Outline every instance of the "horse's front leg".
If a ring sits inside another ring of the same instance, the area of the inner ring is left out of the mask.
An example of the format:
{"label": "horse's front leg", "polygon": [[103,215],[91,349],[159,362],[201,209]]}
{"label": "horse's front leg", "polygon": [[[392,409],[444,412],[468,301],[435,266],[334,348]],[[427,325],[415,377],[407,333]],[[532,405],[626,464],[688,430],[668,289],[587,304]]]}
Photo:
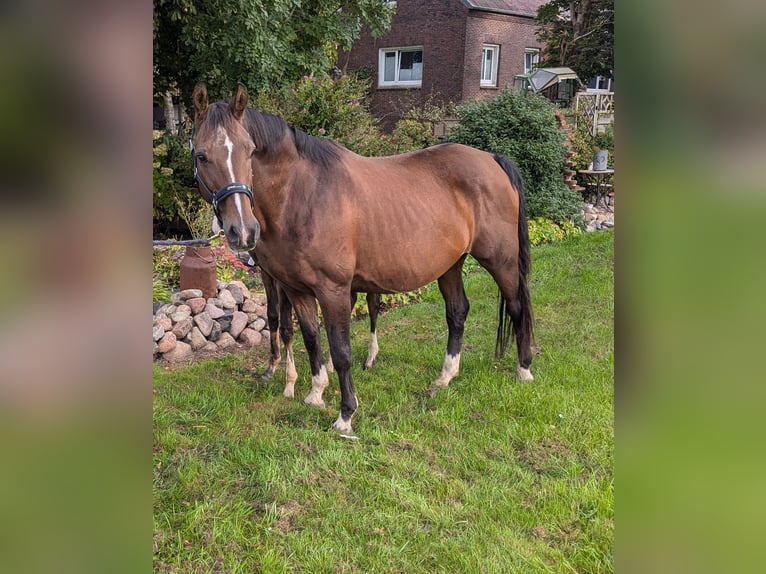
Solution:
{"label": "horse's front leg", "polygon": [[341,400],[340,415],[333,425],[334,429],[345,434],[353,433],[351,420],[358,407],[358,400],[356,396],[350,370],[351,366],[350,324],[351,308],[349,304],[350,298],[346,297],[337,297],[326,301],[319,300],[322,307],[333,363],[340,382]]}
{"label": "horse's front leg", "polygon": [[320,342],[316,301],[312,295],[300,294],[290,291],[290,298],[296,314],[309,358],[312,377],[312,389],[303,401],[307,404],[319,407],[325,407],[322,395],[329,382],[327,371],[323,360]]}

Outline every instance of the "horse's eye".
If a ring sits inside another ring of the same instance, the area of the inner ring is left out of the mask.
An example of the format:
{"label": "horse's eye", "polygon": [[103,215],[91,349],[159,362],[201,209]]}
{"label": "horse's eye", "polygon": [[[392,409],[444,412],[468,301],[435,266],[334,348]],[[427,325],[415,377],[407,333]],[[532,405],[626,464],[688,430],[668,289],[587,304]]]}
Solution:
{"label": "horse's eye", "polygon": [[201,162],[202,163],[206,163],[208,162],[208,158],[206,154],[202,152],[200,152],[196,154],[197,160]]}
{"label": "horse's eye", "polygon": [[250,153],[250,157],[253,157],[255,154],[257,150],[257,148],[255,147],[253,147]]}

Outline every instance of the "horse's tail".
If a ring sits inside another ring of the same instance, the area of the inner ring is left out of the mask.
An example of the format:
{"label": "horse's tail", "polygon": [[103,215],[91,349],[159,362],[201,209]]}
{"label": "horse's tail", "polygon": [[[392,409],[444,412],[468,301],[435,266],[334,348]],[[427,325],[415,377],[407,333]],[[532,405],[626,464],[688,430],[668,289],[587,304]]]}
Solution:
{"label": "horse's tail", "polygon": [[503,356],[514,335],[523,340],[533,342],[533,325],[534,321],[527,278],[531,268],[530,241],[529,241],[523,178],[517,166],[507,158],[498,154],[494,154],[494,158],[508,176],[518,195],[519,202],[517,232],[518,238],[518,290],[519,314],[517,321],[513,321],[507,307],[508,303],[502,295],[499,296],[499,320],[496,344],[496,358]]}

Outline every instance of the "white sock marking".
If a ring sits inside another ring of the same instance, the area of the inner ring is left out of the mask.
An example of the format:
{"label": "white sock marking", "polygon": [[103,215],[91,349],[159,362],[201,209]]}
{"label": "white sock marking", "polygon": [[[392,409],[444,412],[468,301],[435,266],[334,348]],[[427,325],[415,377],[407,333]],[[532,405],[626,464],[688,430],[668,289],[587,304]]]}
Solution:
{"label": "white sock marking", "polygon": [[371,332],[370,335],[370,340],[368,346],[368,354],[367,358],[365,362],[365,367],[368,368],[372,367],[379,350],[377,337],[377,333]]}
{"label": "white sock marking", "polygon": [[453,378],[459,374],[460,356],[460,352],[456,355],[446,354],[442,370],[438,379],[434,383],[435,386],[447,387],[452,378]]}
{"label": "white sock marking", "polygon": [[533,381],[534,379],[530,369],[524,368],[520,366],[517,366],[517,379],[521,381]]}
{"label": "white sock marking", "polygon": [[309,394],[305,397],[304,402],[307,404],[318,407],[324,407],[325,405],[322,396],[325,389],[329,384],[329,378],[327,372],[326,366],[322,365],[319,374],[312,376],[312,388]]}

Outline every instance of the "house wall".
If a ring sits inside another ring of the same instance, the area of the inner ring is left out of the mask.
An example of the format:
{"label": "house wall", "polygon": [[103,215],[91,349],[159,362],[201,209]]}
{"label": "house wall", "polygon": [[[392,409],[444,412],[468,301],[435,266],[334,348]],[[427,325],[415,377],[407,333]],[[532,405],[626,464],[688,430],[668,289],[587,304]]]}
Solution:
{"label": "house wall", "polygon": [[[465,26],[468,10],[459,0],[399,0],[390,31],[376,40],[366,28],[349,52],[339,54],[339,68],[350,71],[368,70],[372,79],[371,112],[383,121],[384,127],[391,128],[399,118],[399,112],[431,100],[435,103],[461,102],[463,82],[462,73],[465,48]],[[422,86],[418,88],[388,87],[378,89],[378,56],[380,48],[408,47],[409,46],[423,46],[423,73]]]}
{"label": "house wall", "polygon": [[[535,36],[536,27],[533,19],[469,9],[461,0],[399,0],[390,31],[378,39],[373,38],[369,30],[365,29],[350,51],[339,53],[338,66],[345,71],[367,71],[372,79],[371,113],[382,121],[384,128],[391,129],[400,116],[401,111],[431,101],[436,104],[480,99],[497,95],[498,90],[513,84],[513,75],[523,73],[525,48],[542,48]],[[423,45],[423,77],[421,88],[388,87],[378,89],[378,56],[380,48],[395,48]],[[481,88],[480,83],[482,48],[483,43],[500,44],[497,88]]]}
{"label": "house wall", "polygon": [[[462,90],[463,100],[476,100],[490,98],[497,95],[499,90],[512,87],[514,75],[524,73],[524,54],[526,48],[544,48],[537,39],[535,33],[538,28],[533,19],[515,16],[474,11],[469,15],[466,27],[465,60],[465,71]],[[481,60],[483,44],[496,44],[500,46],[497,87],[480,87]]]}

